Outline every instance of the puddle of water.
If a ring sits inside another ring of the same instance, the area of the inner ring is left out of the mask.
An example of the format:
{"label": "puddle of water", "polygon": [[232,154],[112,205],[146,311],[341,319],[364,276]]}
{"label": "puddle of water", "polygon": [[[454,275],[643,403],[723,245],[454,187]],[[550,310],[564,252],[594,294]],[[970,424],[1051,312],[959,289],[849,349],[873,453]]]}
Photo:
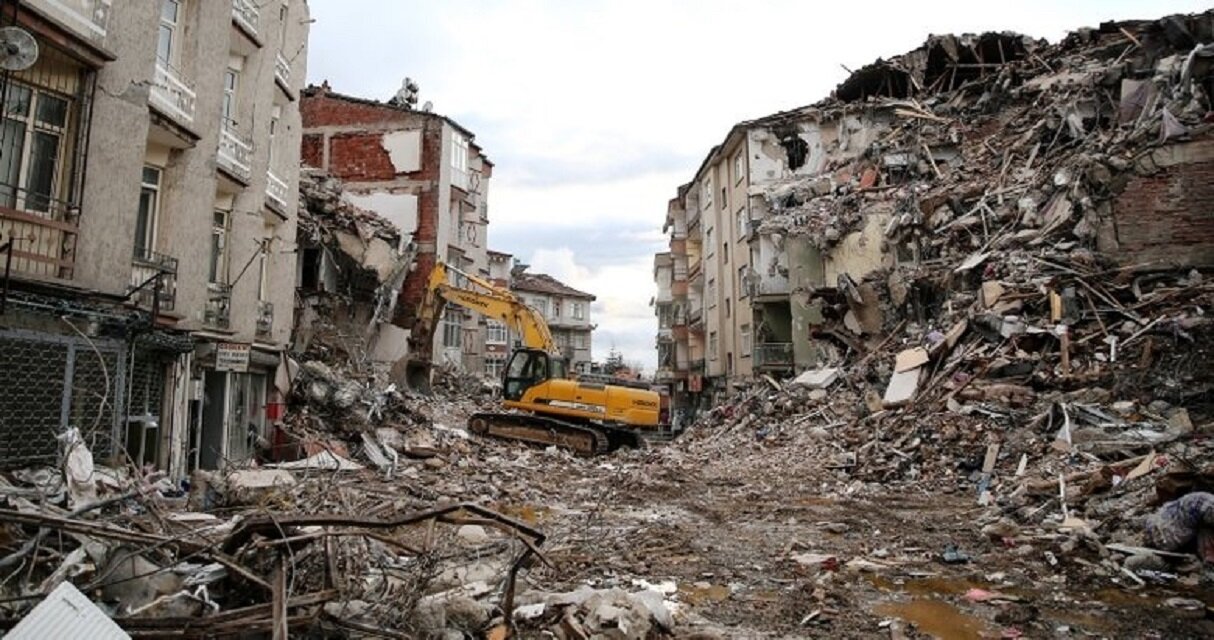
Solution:
{"label": "puddle of water", "polygon": [[880,616],[898,618],[906,622],[914,624],[920,632],[930,635],[940,640],[980,640],[993,631],[985,622],[978,618],[964,613],[954,605],[939,600],[923,599],[917,599],[907,602],[888,602],[877,605],[873,612]]}
{"label": "puddle of water", "polygon": [[886,576],[878,574],[865,574],[866,579],[876,588],[888,592],[903,592],[916,596],[934,596],[963,594],[973,588],[986,589],[991,588],[979,583],[962,578],[939,577],[911,578],[900,582]]}
{"label": "puddle of water", "polygon": [[678,592],[681,600],[691,605],[696,606],[707,603],[716,603],[728,599],[731,593],[729,587],[721,585],[711,585],[704,587],[698,586],[691,584],[683,584],[679,586]]}

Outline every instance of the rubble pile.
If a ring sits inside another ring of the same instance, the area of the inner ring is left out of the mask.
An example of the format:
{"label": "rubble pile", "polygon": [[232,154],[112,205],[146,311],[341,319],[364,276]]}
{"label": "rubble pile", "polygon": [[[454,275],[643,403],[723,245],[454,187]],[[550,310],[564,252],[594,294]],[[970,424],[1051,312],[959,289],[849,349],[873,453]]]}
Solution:
{"label": "rubble pile", "polygon": [[[1008,34],[930,39],[922,50],[863,69],[818,107],[825,119],[866,121],[867,147],[835,150],[819,172],[801,174],[765,193],[771,212],[759,232],[806,236],[825,256],[878,215],[883,262],[860,279],[843,273],[827,287],[798,291],[820,310],[821,323],[812,329],[822,366],[790,381],[760,380],[698,420],[676,455],[699,464],[726,459],[720,472],[777,484],[792,476],[828,495],[870,498],[898,490],[970,495],[993,542],[1013,547],[1045,538],[1087,550],[1085,581],[1096,575],[1197,585],[1200,566],[1144,551],[1144,520],[1161,506],[1176,534],[1152,534],[1152,540],[1186,540],[1160,549],[1171,552],[1200,539],[1205,560],[1211,534],[1205,501],[1179,506],[1171,500],[1209,487],[1204,480],[1214,466],[1214,367],[1214,281],[1164,254],[1137,261],[1107,252],[1114,198],[1133,176],[1148,175],[1166,161],[1166,144],[1208,138],[1213,128],[1211,66],[1214,12],[1079,30],[1054,47]],[[957,66],[992,70],[932,77],[934,60],[990,59],[997,47],[1001,63]]]}

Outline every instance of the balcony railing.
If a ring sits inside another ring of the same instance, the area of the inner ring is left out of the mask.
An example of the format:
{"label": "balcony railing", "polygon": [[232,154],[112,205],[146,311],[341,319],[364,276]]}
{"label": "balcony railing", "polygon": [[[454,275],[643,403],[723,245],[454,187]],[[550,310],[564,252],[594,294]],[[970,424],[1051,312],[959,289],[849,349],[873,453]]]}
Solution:
{"label": "balcony railing", "polygon": [[0,235],[6,243],[10,238],[13,243],[11,250],[13,272],[42,277],[69,280],[74,276],[76,242],[78,237],[80,212],[78,206],[5,184],[0,184]]}
{"label": "balcony railing", "polygon": [[41,0],[38,4],[46,5],[57,16],[61,18],[71,27],[79,27],[81,33],[91,40],[100,42],[106,36],[111,8],[112,0]]}
{"label": "balcony railing", "polygon": [[750,295],[755,297],[768,296],[781,296],[788,295],[791,290],[788,279],[781,278],[779,279],[764,279],[757,282],[751,282],[747,288]]}
{"label": "balcony railing", "polygon": [[[131,298],[139,306],[151,309],[155,303],[157,287],[159,289],[159,310],[170,311],[174,310],[176,295],[176,275],[178,271],[178,260],[174,257],[142,249],[137,247],[132,260],[132,270],[130,284],[131,291],[141,287]],[[162,274],[158,283],[152,278],[158,274]]]}
{"label": "balcony railing", "polygon": [[222,126],[217,156],[220,165],[236,176],[247,182],[251,176],[251,158],[253,149],[251,138],[242,136],[234,124],[229,121],[225,121]]}
{"label": "balcony railing", "polygon": [[271,336],[273,328],[274,312],[274,306],[271,302],[265,301],[259,301],[257,309],[256,330],[256,336],[259,338],[267,338]]}
{"label": "balcony railing", "polygon": [[221,329],[228,329],[230,325],[231,286],[226,284],[210,283],[208,287],[208,297],[204,313],[204,323],[210,326]]}
{"label": "balcony railing", "polygon": [[195,111],[196,96],[194,91],[179,78],[176,71],[159,59],[156,64],[154,80],[151,89],[150,99],[157,108],[186,126],[192,125]]}
{"label": "balcony railing", "polygon": [[267,174],[267,179],[266,194],[269,201],[280,209],[285,212],[287,208],[287,204],[288,186],[286,182],[277,176],[271,169]]}
{"label": "balcony railing", "polygon": [[256,35],[259,21],[259,11],[258,7],[253,0],[233,0],[232,7],[232,11],[233,19],[243,28],[250,33]]}
{"label": "balcony railing", "polygon": [[761,343],[754,346],[753,354],[754,358],[754,366],[761,368],[776,369],[785,369],[792,368],[794,364],[793,347],[792,343]]}
{"label": "balcony railing", "polygon": [[289,61],[283,56],[281,52],[277,52],[275,62],[275,79],[285,87],[290,88],[291,69]]}

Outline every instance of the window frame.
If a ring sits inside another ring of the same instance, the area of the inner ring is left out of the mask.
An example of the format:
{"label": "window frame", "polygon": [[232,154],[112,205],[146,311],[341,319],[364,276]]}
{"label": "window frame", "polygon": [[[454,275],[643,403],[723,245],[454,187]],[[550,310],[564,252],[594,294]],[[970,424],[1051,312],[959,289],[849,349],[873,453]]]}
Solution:
{"label": "window frame", "polygon": [[[151,260],[151,253],[155,252],[161,204],[161,196],[163,185],[163,169],[150,165],[144,165],[141,170],[140,183],[140,196],[135,227],[133,233],[135,242],[134,249],[135,258],[146,260]],[[140,218],[143,217],[143,198],[144,194],[150,194],[152,204],[147,214],[142,238],[139,237]],[[154,181],[147,178],[152,174],[156,177]]]}
{"label": "window frame", "polygon": [[[172,69],[176,70],[180,56],[179,38],[181,27],[181,19],[185,4],[185,0],[161,0],[156,56],[157,60]],[[166,18],[166,8],[171,5],[176,8],[172,19]],[[166,30],[168,34],[166,58],[161,52]]]}

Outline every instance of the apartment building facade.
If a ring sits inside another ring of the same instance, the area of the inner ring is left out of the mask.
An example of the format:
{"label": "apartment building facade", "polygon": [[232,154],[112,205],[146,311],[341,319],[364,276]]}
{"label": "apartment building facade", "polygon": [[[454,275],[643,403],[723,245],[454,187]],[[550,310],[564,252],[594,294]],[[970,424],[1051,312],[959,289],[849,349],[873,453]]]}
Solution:
{"label": "apartment building facade", "polygon": [[[304,130],[302,160],[308,166],[323,169],[343,180],[347,201],[392,222],[416,248],[415,267],[405,278],[395,313],[397,323],[407,326],[414,316],[433,266],[440,260],[462,272],[489,278],[488,244],[488,192],[493,164],[476,144],[474,134],[451,119],[398,101],[382,102],[335,93],[324,83],[304,89],[301,106]],[[449,308],[433,343],[433,362],[459,365],[472,374],[485,374],[487,320],[463,309]],[[376,338],[377,342],[405,339],[388,325]],[[398,351],[376,343],[376,350]]]}
{"label": "apartment building facade", "polygon": [[597,298],[593,295],[574,288],[546,274],[526,273],[527,266],[516,264],[511,275],[511,290],[527,304],[541,313],[546,319],[554,340],[561,352],[568,361],[570,372],[589,373],[592,362],[592,335],[595,327],[591,320],[591,303]]}
{"label": "apartment building facade", "polygon": [[161,467],[178,476],[195,467],[212,468],[253,456],[255,443],[266,435],[282,398],[274,382],[292,324],[296,192],[300,134],[298,97],[305,70],[310,11],[303,0],[270,3],[157,0],[153,2],[28,0],[4,4],[3,18],[32,33],[40,52],[31,67],[1,75],[6,103],[0,154],[0,228],[11,265],[0,325],[0,379],[24,391],[0,401],[0,463],[14,467],[54,458],[56,434],[78,427],[98,458]]}
{"label": "apartment building facade", "polygon": [[[503,322],[486,318],[484,375],[488,380],[500,380],[512,349],[513,338],[509,329]],[[488,266],[488,278],[494,285],[507,290],[511,289],[514,258],[512,254],[491,250],[487,252]]]}

